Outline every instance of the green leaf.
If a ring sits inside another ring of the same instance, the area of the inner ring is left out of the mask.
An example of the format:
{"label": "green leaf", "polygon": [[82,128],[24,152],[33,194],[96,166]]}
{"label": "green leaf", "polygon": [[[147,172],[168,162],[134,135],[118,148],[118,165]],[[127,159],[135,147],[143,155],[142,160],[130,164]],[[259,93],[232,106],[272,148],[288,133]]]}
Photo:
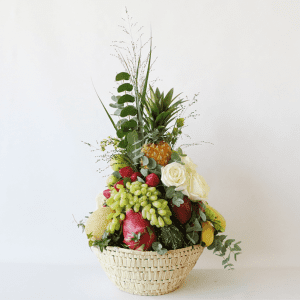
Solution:
{"label": "green leaf", "polygon": [[241,251],[241,249],[236,243],[234,246],[234,250]]}
{"label": "green leaf", "polygon": [[162,249],[163,247],[161,243],[157,242],[153,242],[152,245],[153,250],[157,251]]}
{"label": "green leaf", "polygon": [[164,248],[162,249],[157,251],[158,254],[161,255],[165,255],[163,254],[167,253],[168,250]]}
{"label": "green leaf", "polygon": [[117,74],[115,79],[116,81],[125,80],[129,80],[130,76],[131,75],[126,72],[122,72]]}
{"label": "green leaf", "polygon": [[187,233],[187,237],[194,245],[198,243],[199,241],[199,234],[196,232],[195,231]]}
{"label": "green leaf", "polygon": [[148,169],[141,168],[143,169],[141,169],[141,173],[145,178],[147,176],[149,171],[148,170]]}
{"label": "green leaf", "polygon": [[114,96],[114,94],[111,98],[113,101],[118,102],[119,96]]}
{"label": "green leaf", "polygon": [[203,221],[204,223],[206,221],[206,217],[205,213],[203,213],[201,209],[199,210],[200,216],[200,217]]}
{"label": "green leaf", "polygon": [[187,227],[186,232],[198,231],[202,231],[202,228],[198,220],[199,219],[195,219],[194,224],[195,225],[191,227],[191,225],[190,227],[188,223]]}
{"label": "green leaf", "polygon": [[167,188],[166,193],[166,197],[168,198],[172,198],[174,196],[175,192],[175,187],[173,186],[171,186]]}
{"label": "green leaf", "polygon": [[117,109],[114,113],[114,115],[120,116],[120,115],[122,111],[122,109]]}
{"label": "green leaf", "polygon": [[122,177],[119,172],[120,171],[115,171],[111,174],[114,176],[119,179],[122,178]]}
{"label": "green leaf", "polygon": [[97,96],[101,103],[104,109],[110,120],[116,131],[117,131],[117,128],[113,120],[107,110],[99,96],[95,88],[94,83],[93,86]]}
{"label": "green leaf", "polygon": [[111,103],[108,105],[113,108],[116,108],[121,109],[125,106],[124,105]]}
{"label": "green leaf", "polygon": [[126,148],[128,143],[127,140],[123,139],[125,140],[121,140],[121,141],[118,145],[118,147],[122,148]]}
{"label": "green leaf", "polygon": [[137,176],[137,181],[142,182],[140,183],[145,183],[145,182],[141,177]]}
{"label": "green leaf", "polygon": [[122,96],[118,99],[118,104],[121,105],[127,102],[134,102],[135,100],[136,99],[132,96],[128,94],[126,94]]}
{"label": "green leaf", "polygon": [[187,155],[183,153],[182,149],[179,147],[177,150],[178,154],[183,157],[187,156]]}
{"label": "green leaf", "polygon": [[178,196],[174,196],[172,199],[172,203],[178,207],[180,207],[180,205],[184,203],[184,200],[182,199],[176,197]]}
{"label": "green leaf", "polygon": [[229,257],[227,258],[222,261],[222,265],[224,265],[228,262],[230,258]]}
{"label": "green leaf", "polygon": [[121,129],[125,132],[128,132],[130,129],[135,128],[136,128],[137,124],[137,122],[136,121],[131,119],[131,120],[125,122],[121,125]]}
{"label": "green leaf", "polygon": [[171,155],[171,159],[177,162],[181,162],[181,158],[179,154],[177,152],[173,152]]}
{"label": "green leaf", "polygon": [[122,110],[120,114],[121,117],[125,117],[129,115],[134,116],[137,114],[137,110],[134,106],[130,105],[129,105],[124,108]]}
{"label": "green leaf", "polygon": [[237,261],[237,255],[241,254],[241,252],[237,252],[239,253],[235,253],[234,256],[235,261]]}
{"label": "green leaf", "polygon": [[117,135],[119,138],[123,138],[125,135],[125,133],[120,129],[118,130],[117,131]]}
{"label": "green leaf", "polygon": [[147,166],[149,162],[149,161],[148,157],[144,156],[143,155],[142,161],[144,166]]}
{"label": "green leaf", "polygon": [[236,239],[229,239],[225,241],[225,246],[226,248],[230,246],[235,240]]}
{"label": "green leaf", "polygon": [[132,92],[133,87],[132,85],[128,83],[123,83],[125,84],[120,85],[117,90],[119,93],[126,91],[130,92],[131,90]]}
{"label": "green leaf", "polygon": [[149,162],[147,165],[149,169],[155,169],[157,165],[156,161],[152,158],[151,159],[150,157]]}
{"label": "green leaf", "polygon": [[132,231],[133,238],[130,239],[136,242],[138,242],[140,240],[141,236],[141,232],[138,232],[138,234],[136,234],[133,232]]}

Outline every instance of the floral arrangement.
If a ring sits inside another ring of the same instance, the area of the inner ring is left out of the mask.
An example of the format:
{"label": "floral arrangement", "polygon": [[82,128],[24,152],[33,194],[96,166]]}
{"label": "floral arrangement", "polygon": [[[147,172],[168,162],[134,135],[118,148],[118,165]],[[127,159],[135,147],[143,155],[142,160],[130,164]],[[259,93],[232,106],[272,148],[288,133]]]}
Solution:
{"label": "floral arrangement", "polygon": [[[226,222],[223,216],[207,202],[210,189],[205,180],[197,171],[197,165],[176,144],[184,129],[185,119],[181,114],[187,106],[187,101],[174,94],[173,88],[165,94],[158,89],[149,84],[149,76],[151,68],[152,45],[150,40],[150,50],[147,56],[146,63],[142,64],[140,55],[135,55],[134,63],[130,65],[123,56],[120,56],[126,71],[117,74],[115,78],[118,85],[117,90],[118,94],[111,97],[112,102],[108,105],[116,110],[111,115],[98,95],[98,97],[110,121],[116,132],[116,136],[105,139],[100,142],[98,149],[105,153],[101,157],[108,161],[112,171],[106,180],[107,188],[96,197],[97,209],[88,216],[85,222],[81,221],[78,226],[82,226],[86,233],[89,241],[89,246],[97,246],[102,251],[108,246],[116,246],[141,251],[155,251],[162,256],[168,251],[193,246],[199,244],[223,258],[224,268],[233,269],[233,264],[228,261],[233,255],[235,260],[241,252],[240,243],[223,234],[226,228]],[[114,116],[118,116],[118,122],[113,121]],[[110,145],[112,150],[107,150]]]}

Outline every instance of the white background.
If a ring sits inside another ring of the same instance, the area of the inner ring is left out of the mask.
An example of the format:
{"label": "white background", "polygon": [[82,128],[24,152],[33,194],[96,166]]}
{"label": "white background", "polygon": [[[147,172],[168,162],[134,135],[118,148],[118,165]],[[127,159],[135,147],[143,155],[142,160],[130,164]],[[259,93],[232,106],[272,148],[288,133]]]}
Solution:
{"label": "white background", "polygon": [[[105,178],[95,170],[106,165],[96,164],[94,154],[81,141],[93,143],[115,133],[93,90],[91,77],[106,106],[110,101],[111,93],[115,92],[114,76],[123,69],[117,59],[113,57],[112,41],[126,38],[119,26],[126,17],[125,5],[136,23],[144,27],[144,41],[149,37],[151,27],[156,60],[152,79],[159,77],[158,87],[166,91],[174,87],[175,91],[191,98],[197,92],[199,101],[195,107],[201,116],[196,120],[190,120],[186,132],[190,134],[193,142],[210,142],[184,149],[198,166],[198,172],[205,178],[211,189],[208,202],[225,216],[228,236],[242,241],[243,254],[239,258],[236,267],[261,267],[300,266],[299,215],[300,211],[299,170],[300,127],[299,123],[300,69],[300,1],[292,1],[77,1],[13,0],[0,2],[0,223],[0,262],[56,263],[69,264],[96,264],[96,256],[88,249],[86,237],[77,227],[72,215],[79,221],[95,208],[95,196],[105,188]],[[206,250],[197,263],[197,268],[222,268],[221,259]]]}

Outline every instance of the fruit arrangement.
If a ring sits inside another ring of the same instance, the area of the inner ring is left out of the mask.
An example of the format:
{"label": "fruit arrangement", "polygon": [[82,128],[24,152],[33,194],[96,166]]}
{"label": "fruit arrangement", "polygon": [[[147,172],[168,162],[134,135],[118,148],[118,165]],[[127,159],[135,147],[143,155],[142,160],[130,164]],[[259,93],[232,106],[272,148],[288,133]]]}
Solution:
{"label": "fruit arrangement", "polygon": [[[108,176],[106,182],[107,188],[98,195],[96,199],[98,209],[87,217],[86,223],[82,221],[77,225],[83,227],[89,240],[89,246],[99,247],[102,252],[107,246],[115,246],[140,251],[155,251],[162,256],[169,251],[196,245],[200,245],[207,248],[223,258],[224,268],[233,269],[233,264],[228,262],[233,255],[235,259],[241,250],[239,243],[232,239],[228,239],[223,233],[226,228],[226,222],[223,216],[207,202],[209,187],[204,179],[197,171],[197,165],[176,144],[182,133],[185,121],[181,114],[185,107],[185,100],[173,95],[173,88],[166,95],[156,87],[155,91],[148,81],[151,65],[151,45],[148,57],[146,72],[141,85],[139,84],[140,64],[140,59],[134,71],[128,69],[116,75],[118,95],[112,97],[112,102],[108,105],[116,110],[111,115],[98,95],[100,101],[110,121],[116,132],[116,136],[105,139],[100,143],[100,150],[106,153],[107,162],[112,169],[112,173]],[[110,152],[106,150],[110,146],[114,149]],[[115,117],[119,118],[117,122],[113,121]]]}

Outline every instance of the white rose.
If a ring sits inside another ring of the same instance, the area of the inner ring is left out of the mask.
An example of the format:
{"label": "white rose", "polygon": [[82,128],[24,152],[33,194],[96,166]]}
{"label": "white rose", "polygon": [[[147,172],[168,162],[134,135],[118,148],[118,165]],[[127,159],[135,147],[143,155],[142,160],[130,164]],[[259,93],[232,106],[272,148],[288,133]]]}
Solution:
{"label": "white rose", "polygon": [[194,201],[203,200],[207,199],[210,189],[206,182],[204,178],[195,171],[191,172],[190,171],[187,182],[187,186],[182,192],[190,198],[190,200]]}
{"label": "white rose", "polygon": [[101,207],[103,207],[104,202],[106,199],[106,198],[103,194],[103,192],[102,192],[98,194],[96,198],[96,203],[97,209]]}
{"label": "white rose", "polygon": [[188,156],[183,156],[182,155],[181,160],[185,165],[186,170],[190,173],[191,172],[196,171],[197,167],[198,166],[194,163],[193,162]]}
{"label": "white rose", "polygon": [[209,191],[210,189],[206,182],[204,178],[197,173],[196,168],[197,170],[197,165],[187,156],[183,156],[182,158],[181,156],[181,160],[185,165],[186,171],[188,175],[187,178],[188,176],[186,183],[186,188],[182,191],[184,195],[187,195],[190,199],[194,201],[205,200],[208,196]]}
{"label": "white rose", "polygon": [[161,168],[161,172],[162,176],[161,177],[161,181],[167,186],[175,186],[177,191],[178,190],[182,190],[186,188],[186,183],[188,174],[187,173],[185,166],[179,163],[175,162],[173,162]]}

